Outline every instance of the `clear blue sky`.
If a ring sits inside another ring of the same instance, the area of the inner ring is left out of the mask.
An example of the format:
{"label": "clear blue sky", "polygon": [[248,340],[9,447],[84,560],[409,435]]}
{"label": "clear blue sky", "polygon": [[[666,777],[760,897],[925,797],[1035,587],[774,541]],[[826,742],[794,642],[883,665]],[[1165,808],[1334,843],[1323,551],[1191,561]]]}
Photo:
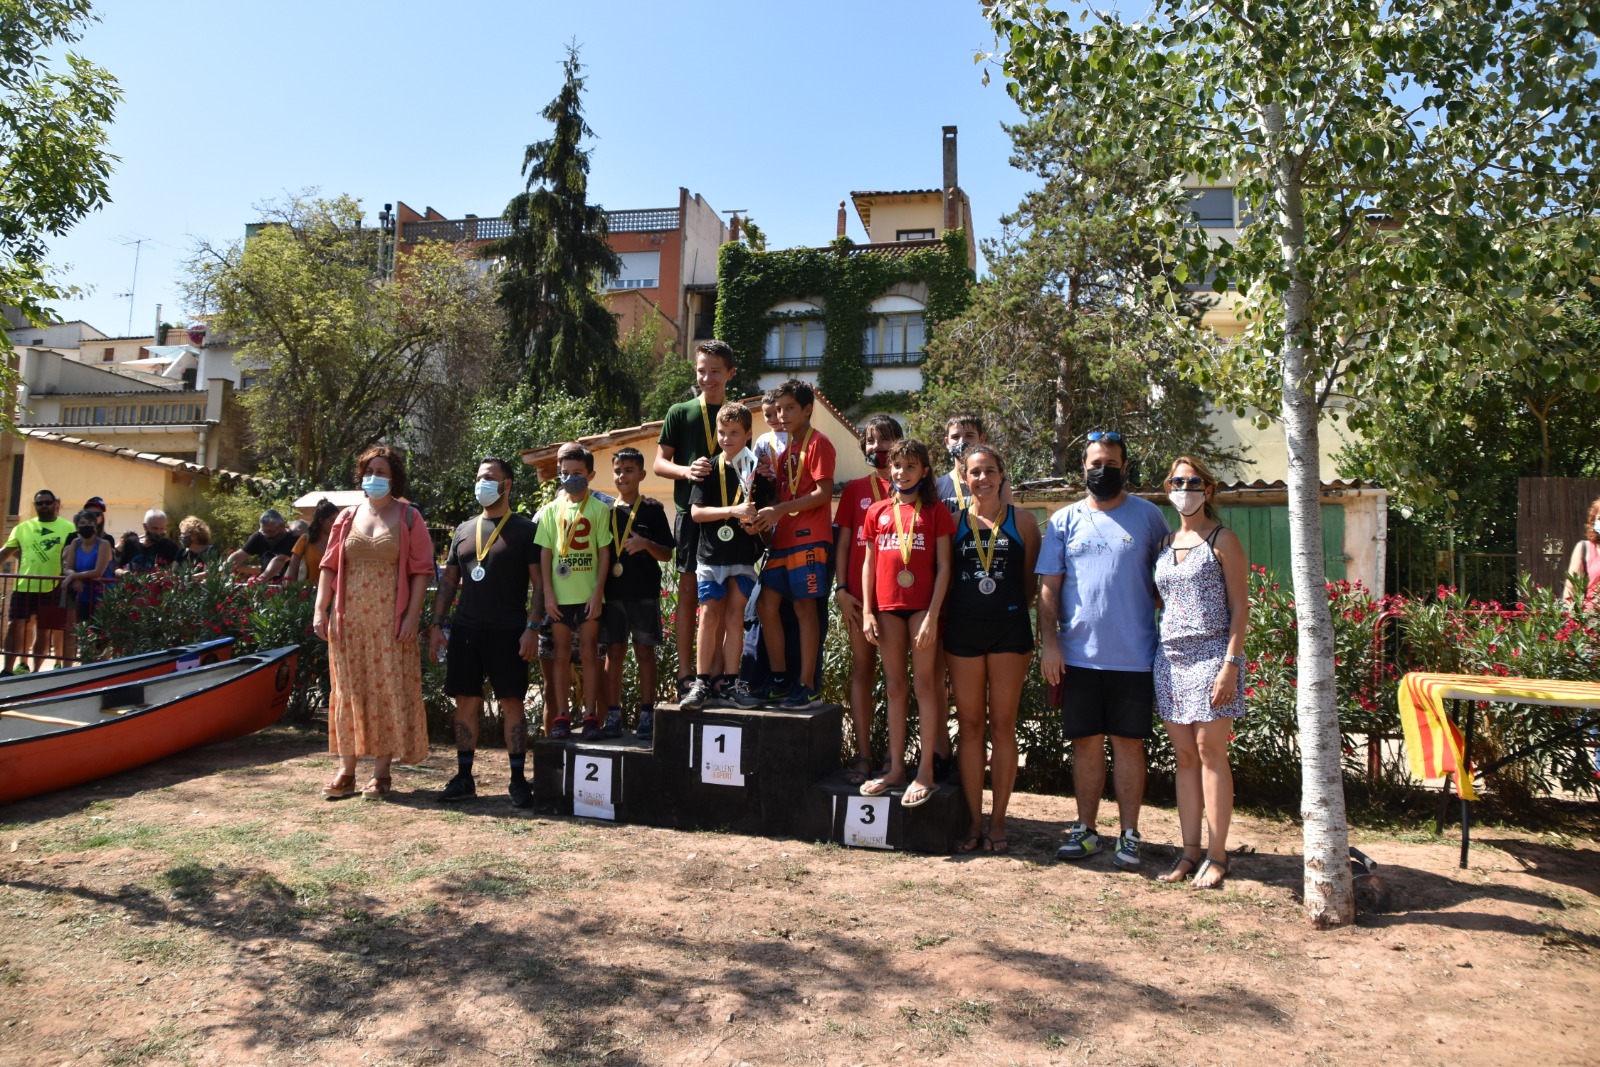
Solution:
{"label": "clear blue sky", "polygon": [[[149,332],[159,303],[168,322],[182,319],[182,268],[197,239],[230,242],[255,215],[254,205],[311,187],[359,197],[372,219],[385,201],[434,207],[449,217],[498,214],[519,187],[523,148],[550,131],[538,112],[558,91],[564,45],[576,38],[586,67],[586,114],[594,131],[590,198],[610,209],[671,206],[681,184],[721,209],[747,208],[777,248],[824,243],[834,235],[836,206],[852,190],[938,187],[941,173],[940,127],[959,126],[960,181],[971,197],[979,237],[997,233],[997,216],[1014,208],[1031,181],[1007,166],[1009,142],[999,126],[1018,117],[997,76],[984,88],[972,56],[993,40],[972,0],[817,0],[810,2],[551,3],[544,0],[456,0],[452,3],[278,0],[270,4],[185,0],[101,0],[101,17],[76,50],[115,73],[126,95],[112,132],[112,202],[53,245],[52,262],[71,265],[62,278],[93,293],[56,307],[63,318],[82,318],[113,336],[128,332],[135,249],[119,242],[143,235],[131,333]],[[852,210],[850,235],[865,238]]]}

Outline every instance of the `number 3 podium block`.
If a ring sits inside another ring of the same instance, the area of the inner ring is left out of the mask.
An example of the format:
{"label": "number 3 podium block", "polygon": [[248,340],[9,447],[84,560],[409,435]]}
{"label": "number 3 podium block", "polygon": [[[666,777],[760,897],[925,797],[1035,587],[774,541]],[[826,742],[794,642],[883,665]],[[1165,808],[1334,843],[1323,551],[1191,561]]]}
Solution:
{"label": "number 3 podium block", "polygon": [[720,829],[763,835],[791,835],[811,785],[839,768],[843,714],[836,704],[801,710],[684,709],[669,704],[657,708],[655,754],[665,824],[681,828]]}
{"label": "number 3 podium block", "polygon": [[533,743],[533,788],[537,810],[549,814],[566,814],[623,822],[666,826],[657,776],[657,766],[649,743],[630,738],[589,742],[540,740]]}
{"label": "number 3 podium block", "polygon": [[853,846],[940,854],[948,852],[952,841],[967,828],[967,814],[960,789],[953,783],[941,784],[929,800],[913,809],[904,808],[899,801],[905,787],[896,787],[880,797],[860,796],[860,786],[848,783],[842,770],[815,784],[807,793],[805,805],[796,823],[795,836]]}

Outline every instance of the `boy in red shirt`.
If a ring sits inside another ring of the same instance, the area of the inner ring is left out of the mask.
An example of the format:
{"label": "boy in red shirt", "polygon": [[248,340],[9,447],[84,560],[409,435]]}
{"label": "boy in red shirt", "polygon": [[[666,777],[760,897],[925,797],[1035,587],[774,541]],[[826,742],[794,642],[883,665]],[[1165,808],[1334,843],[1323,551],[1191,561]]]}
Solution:
{"label": "boy in red shirt", "polygon": [[867,640],[862,627],[862,580],[861,561],[864,548],[857,547],[857,536],[868,508],[893,492],[887,477],[889,449],[904,436],[902,428],[892,416],[877,413],[868,418],[863,429],[862,449],[875,472],[849,482],[843,489],[835,519],[835,597],[849,636],[851,655],[850,705],[855,736],[857,756],[846,775],[851,784],[861,785],[872,772],[871,725],[874,707],[872,699],[878,655],[876,646]]}
{"label": "boy in red shirt", "polygon": [[[810,425],[815,397],[812,386],[792,378],[773,389],[775,428],[788,436],[777,458],[777,504],[759,510],[754,527],[761,531],[773,531],[772,544],[761,577],[762,590],[756,604],[773,679],[763,700],[790,709],[810,708],[820,703],[820,612],[825,604],[828,548],[832,536],[831,501],[836,452],[831,442]],[[791,601],[796,619],[800,656],[797,672],[789,669],[780,605],[785,598]]]}

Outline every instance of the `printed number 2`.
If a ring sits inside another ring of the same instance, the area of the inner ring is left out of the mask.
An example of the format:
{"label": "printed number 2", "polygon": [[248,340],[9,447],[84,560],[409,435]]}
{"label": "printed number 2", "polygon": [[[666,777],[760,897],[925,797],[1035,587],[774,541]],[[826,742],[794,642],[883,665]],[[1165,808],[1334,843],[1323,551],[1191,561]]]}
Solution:
{"label": "printed number 2", "polygon": [[876,812],[876,806],[871,804],[863,804],[861,807],[861,821],[863,825],[870,825],[875,822]]}
{"label": "printed number 2", "polygon": [[598,763],[586,763],[587,773],[584,777],[584,780],[590,782],[598,782]]}
{"label": "printed number 2", "polygon": [[725,754],[726,748],[726,734],[718,734],[714,738],[719,754]]}

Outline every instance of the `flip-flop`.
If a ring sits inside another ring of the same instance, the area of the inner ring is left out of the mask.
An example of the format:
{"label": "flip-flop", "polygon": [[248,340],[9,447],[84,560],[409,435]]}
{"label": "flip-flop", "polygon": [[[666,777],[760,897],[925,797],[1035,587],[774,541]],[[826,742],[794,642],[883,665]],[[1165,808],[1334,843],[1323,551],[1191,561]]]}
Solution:
{"label": "flip-flop", "polygon": [[979,834],[965,838],[955,847],[954,852],[963,855],[981,851],[988,842],[987,834]]}
{"label": "flip-flop", "polygon": [[[1222,888],[1229,873],[1229,864],[1224,861],[1218,861],[1207,857],[1202,860],[1193,877],[1192,888],[1198,890],[1214,890]],[[1206,871],[1213,867],[1220,869],[1223,876],[1213,883],[1203,884],[1199,880]]]}
{"label": "flip-flop", "polygon": [[872,769],[872,761],[863,755],[852,761],[852,766],[844,771],[845,780],[847,784],[859,786],[867,782]]}
{"label": "flip-flop", "polygon": [[[914,781],[906,790],[901,799],[901,807],[909,809],[924,805],[934,794],[937,787],[929,786],[923,786]],[[865,793],[865,786],[862,791]]]}
{"label": "flip-flop", "polygon": [[882,778],[877,778],[865,782],[860,787],[860,795],[874,797],[886,794],[890,789],[899,787],[902,783],[891,783]]}
{"label": "flip-flop", "polygon": [[1007,838],[1001,838],[999,839],[987,839],[989,846],[988,851],[997,855],[1004,855],[1009,854],[1009,842]]}

